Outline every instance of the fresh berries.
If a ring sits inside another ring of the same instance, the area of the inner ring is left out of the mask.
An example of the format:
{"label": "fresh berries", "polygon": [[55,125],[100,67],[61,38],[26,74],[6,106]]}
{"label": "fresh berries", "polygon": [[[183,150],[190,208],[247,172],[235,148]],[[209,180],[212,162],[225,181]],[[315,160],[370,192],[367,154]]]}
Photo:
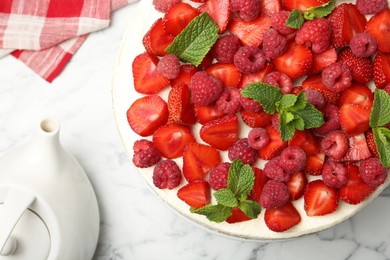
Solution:
{"label": "fresh berries", "polygon": [[384,10],[378,13],[371,17],[369,21],[367,23],[365,28],[365,32],[373,36],[375,39],[377,43],[377,49],[381,52],[389,53],[390,51],[390,29],[389,31],[390,25],[390,10],[389,8],[385,8]]}
{"label": "fresh berries", "polygon": [[232,161],[238,158],[242,160],[245,164],[250,164],[250,165],[256,162],[257,158],[257,156],[256,151],[249,146],[248,140],[247,138],[243,138],[238,140],[228,149],[228,156],[231,161]]}
{"label": "fresh berries", "polygon": [[290,229],[296,225],[301,222],[301,217],[299,213],[292,203],[290,202],[289,202],[284,205],[283,206],[271,209],[267,209],[265,212],[264,219],[266,224],[269,229],[275,232],[283,232]]}
{"label": "fresh berries", "polygon": [[209,74],[205,72],[199,71],[194,74],[191,79],[189,87],[191,91],[192,97],[192,101],[197,105],[208,105],[212,103],[219,98],[223,90],[223,86],[220,80]]}
{"label": "fresh berries", "polygon": [[374,38],[369,34],[363,33],[359,33],[353,37],[350,43],[350,47],[353,54],[361,58],[364,58],[369,57],[375,52],[377,48],[377,44]]}
{"label": "fresh berries", "polygon": [[265,76],[264,81],[266,83],[280,88],[283,94],[287,94],[291,93],[292,89],[292,82],[290,78],[290,77],[283,73],[277,71],[273,71]]}
{"label": "fresh berries", "polygon": [[179,186],[181,181],[182,177],[181,171],[177,164],[172,160],[168,159],[169,160],[163,160],[156,165],[153,171],[153,181],[154,185],[160,189],[166,189],[164,188],[173,189]]}
{"label": "fresh berries", "polygon": [[361,177],[363,181],[372,187],[376,187],[385,182],[385,181],[387,177],[387,169],[383,167],[381,163],[377,158],[373,157],[361,161],[363,162],[360,163],[359,172]]}
{"label": "fresh berries", "polygon": [[209,174],[209,181],[208,181],[212,189],[217,190],[228,187],[227,186],[228,174],[229,169],[231,164],[227,162],[222,162],[224,163],[221,163],[212,170]]}
{"label": "fresh berries", "polygon": [[338,160],[342,158],[346,153],[348,149],[348,140],[347,136],[345,132],[340,130],[336,130],[338,131],[333,131],[327,134],[321,142],[321,148],[324,153],[329,157],[334,160]]}
{"label": "fresh berries", "polygon": [[136,167],[143,168],[151,167],[161,160],[161,156],[157,149],[156,149],[151,141],[145,139],[141,139],[134,142],[133,149],[134,152],[132,161]]}
{"label": "fresh berries", "polygon": [[278,156],[268,161],[265,165],[263,170],[266,176],[271,179],[283,182],[285,182],[289,181],[291,177],[290,173],[286,171],[281,167],[280,163],[281,159],[280,156]]}
{"label": "fresh berries", "polygon": [[321,180],[314,180],[316,181],[309,182],[305,189],[304,196],[304,208],[306,212],[307,216],[320,216],[329,214],[333,212],[337,209],[339,200],[337,189],[328,186]]}
{"label": "fresh berries", "polygon": [[225,87],[221,96],[217,99],[216,104],[217,108],[221,110],[224,113],[230,115],[237,113],[241,108],[241,96],[240,92],[237,88],[229,87]]}
{"label": "fresh berries", "polygon": [[386,0],[357,0],[356,2],[356,6],[359,11],[364,15],[375,14],[381,11],[387,7],[388,7],[388,1]]}
{"label": "fresh berries", "polygon": [[168,79],[173,79],[177,77],[179,75],[180,71],[180,61],[178,57],[172,54],[167,54],[161,58],[157,64],[157,71],[163,76]]}
{"label": "fresh berries", "polygon": [[301,44],[311,45],[311,50],[316,54],[324,52],[330,46],[331,40],[332,29],[328,20],[323,18],[317,18],[317,19],[306,21],[303,25],[297,32],[295,39],[296,43]]}
{"label": "fresh berries", "polygon": [[244,21],[250,21],[255,19],[258,17],[260,10],[260,0],[237,0],[232,2],[234,2],[234,10],[238,13],[238,17]]}
{"label": "fresh berries", "polygon": [[290,194],[289,194],[287,186],[282,182],[274,180],[269,180],[264,186],[261,194],[259,202],[262,207],[268,209],[276,208],[282,206],[287,203],[290,199]]}
{"label": "fresh berries", "polygon": [[373,70],[373,74],[375,85],[378,88],[383,88],[388,84],[390,83],[390,53],[386,53],[378,52],[374,59]]}
{"label": "fresh berries", "polygon": [[352,75],[347,65],[343,64],[345,63],[337,62],[339,63],[334,63],[324,68],[322,72],[322,81],[325,86],[332,91],[336,92],[340,92],[347,88],[351,85],[352,77]]}
{"label": "fresh berries", "polygon": [[326,161],[323,167],[322,174],[322,179],[325,184],[331,187],[338,188],[340,188],[346,184],[348,180],[348,171],[346,166],[342,163],[334,162],[330,160]]}
{"label": "fresh berries", "polygon": [[306,154],[302,148],[295,146],[289,146],[282,151],[280,155],[280,166],[286,171],[291,174],[297,172],[301,171],[305,167],[306,161]]}
{"label": "fresh berries", "polygon": [[266,58],[273,58],[281,54],[286,48],[286,39],[281,35],[275,29],[271,28],[265,32],[264,37],[263,44],[263,48],[264,54]]}
{"label": "fresh berries", "polygon": [[249,146],[253,149],[257,150],[262,148],[266,145],[267,145],[269,141],[269,137],[267,131],[263,128],[254,128],[250,130],[248,136],[248,140]]}
{"label": "fresh berries", "polygon": [[295,32],[296,30],[296,29],[286,26],[286,22],[290,14],[290,12],[288,11],[280,11],[276,13],[274,13],[271,17],[271,23],[273,28],[283,35],[287,35]]}
{"label": "fresh berries", "polygon": [[350,48],[344,48],[339,54],[339,59],[342,63],[346,64],[351,72],[353,80],[359,83],[363,84],[367,84],[372,77],[373,70],[373,66],[372,62],[370,58],[362,58],[355,56],[352,52]]}
{"label": "fresh berries", "polygon": [[167,12],[171,7],[181,2],[180,0],[153,0],[153,4],[156,10],[163,13]]}
{"label": "fresh berries", "polygon": [[182,200],[187,204],[192,207],[196,208],[200,208],[210,203],[211,199],[211,194],[210,187],[207,181],[199,180],[187,184],[179,189],[177,193],[178,198]]}
{"label": "fresh berries", "polygon": [[240,41],[236,36],[229,34],[230,35],[225,35],[219,38],[214,45],[212,49],[212,53],[214,57],[218,62],[223,63],[233,63],[233,59],[234,55],[238,50],[240,47]]}
{"label": "fresh berries", "polygon": [[310,89],[305,89],[304,92],[309,103],[310,103],[315,107],[320,110],[326,105],[326,102],[324,97],[319,91]]}
{"label": "fresh berries", "polygon": [[234,63],[235,65],[242,73],[247,74],[255,73],[261,70],[265,65],[266,59],[263,52],[258,48],[254,46],[243,46],[238,50],[234,56]]}
{"label": "fresh berries", "polygon": [[256,113],[262,111],[262,107],[261,107],[260,103],[253,99],[249,98],[248,98],[241,96],[240,102],[243,109],[250,112]]}
{"label": "fresh berries", "polygon": [[330,104],[329,103],[323,108],[322,112],[324,116],[324,124],[320,127],[315,129],[315,131],[318,135],[322,135],[323,136],[334,130],[340,129],[340,122],[339,109],[336,105]]}

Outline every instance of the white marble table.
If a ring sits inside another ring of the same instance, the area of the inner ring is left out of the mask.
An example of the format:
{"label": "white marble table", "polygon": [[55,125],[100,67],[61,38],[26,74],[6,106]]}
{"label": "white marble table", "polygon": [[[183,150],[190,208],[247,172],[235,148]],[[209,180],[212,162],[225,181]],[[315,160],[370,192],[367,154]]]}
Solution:
{"label": "white marble table", "polygon": [[180,218],[156,198],[137,175],[137,171],[131,164],[126,155],[117,132],[112,109],[111,94],[111,84],[114,65],[121,39],[130,17],[134,14],[136,5],[133,4],[114,13],[111,27],[103,31],[92,34],[73,58],[62,74],[51,85],[44,81],[21,63],[9,56],[0,61],[0,153],[4,152],[17,143],[32,137],[40,119],[46,116],[53,116],[60,121],[62,142],[66,149],[73,153],[85,169],[96,191],[100,206],[101,222],[101,232],[98,246],[94,259],[98,260],[131,259],[168,259],[172,260],[203,259],[273,259],[330,259],[334,260],[349,259],[390,259],[390,187],[370,205],[351,219],[331,229],[295,240],[270,243],[257,243],[238,241],[212,234]]}

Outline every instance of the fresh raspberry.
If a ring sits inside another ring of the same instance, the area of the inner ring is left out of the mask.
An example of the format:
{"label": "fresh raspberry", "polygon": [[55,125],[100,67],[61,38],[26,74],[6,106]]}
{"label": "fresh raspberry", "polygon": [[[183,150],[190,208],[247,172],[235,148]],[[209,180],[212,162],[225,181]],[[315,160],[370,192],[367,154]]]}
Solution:
{"label": "fresh raspberry", "polygon": [[336,105],[329,103],[321,110],[321,111],[324,117],[324,124],[318,128],[315,128],[314,131],[317,135],[324,136],[330,132],[336,130],[340,129],[341,125],[340,124],[339,109]]}
{"label": "fresh raspberry", "polygon": [[155,186],[161,189],[165,189],[166,188],[171,189],[175,188],[179,186],[182,178],[182,174],[180,169],[176,163],[172,160],[171,159],[167,159],[160,162],[155,166],[153,173],[153,182]]}
{"label": "fresh raspberry", "polygon": [[381,163],[378,159],[374,157],[370,157],[370,158],[364,160],[360,163],[359,172],[361,177],[363,181],[369,185],[369,186],[376,187],[384,183],[387,177],[387,170]]}
{"label": "fresh raspberry", "polygon": [[240,100],[242,108],[247,111],[255,113],[259,112],[263,109],[262,108],[259,102],[251,98],[249,98],[241,96],[241,98]]}
{"label": "fresh raspberry", "polygon": [[160,59],[157,65],[157,71],[163,76],[168,79],[174,79],[179,75],[180,71],[180,61],[178,57],[176,55],[172,54],[167,54]]}
{"label": "fresh raspberry", "polygon": [[293,85],[291,79],[285,74],[281,72],[275,71],[273,71],[265,76],[264,81],[266,83],[280,88],[283,94],[286,94],[291,93],[293,87],[291,86]]}
{"label": "fresh raspberry", "polygon": [[348,171],[346,165],[342,163],[335,162],[328,160],[324,163],[322,171],[322,179],[325,184],[331,187],[338,188],[340,188],[346,184],[348,180]]}
{"label": "fresh raspberry", "polygon": [[310,103],[315,107],[320,110],[326,105],[326,102],[324,97],[323,94],[316,90],[309,89],[305,89],[304,92],[309,103]]}
{"label": "fresh raspberry", "polygon": [[229,87],[225,87],[222,94],[221,95],[216,102],[217,108],[219,109],[226,114],[234,114],[240,110],[241,108],[241,96],[240,92],[237,88]]}
{"label": "fresh raspberry", "polygon": [[297,30],[296,29],[286,26],[286,21],[287,21],[290,14],[290,12],[288,11],[281,11],[274,13],[271,17],[271,24],[274,29],[277,30],[280,34],[285,35],[293,33]]}
{"label": "fresh raspberry", "polygon": [[289,146],[282,151],[280,155],[280,166],[287,172],[291,174],[301,171],[305,166],[307,157],[306,156],[306,152],[305,154],[304,150],[297,146]]}
{"label": "fresh raspberry", "polygon": [[290,194],[289,194],[287,186],[282,182],[274,180],[269,180],[264,186],[260,196],[259,202],[262,207],[267,209],[276,208],[281,206],[287,203],[290,199]]}
{"label": "fresh raspberry", "polygon": [[224,35],[217,40],[212,49],[212,53],[214,57],[218,62],[223,63],[233,63],[233,59],[234,55],[238,50],[240,47],[240,42],[239,38],[234,35]]}
{"label": "fresh raspberry", "polygon": [[228,162],[223,162],[218,165],[210,172],[209,177],[209,183],[212,189],[217,190],[228,187],[227,186],[228,174],[229,169],[231,164]]}
{"label": "fresh raspberry", "polygon": [[322,83],[330,90],[337,93],[342,91],[349,87],[351,85],[352,77],[351,71],[349,69],[347,65],[341,62],[337,62],[329,65],[323,69],[322,74]]}
{"label": "fresh raspberry", "polygon": [[234,63],[240,72],[247,74],[255,73],[259,71],[265,66],[266,60],[266,59],[263,52],[258,48],[254,46],[243,46],[238,50],[234,56]]}
{"label": "fresh raspberry", "polygon": [[295,39],[296,43],[301,44],[306,44],[307,47],[311,46],[312,52],[318,54],[323,52],[329,48],[331,41],[332,28],[328,20],[323,18],[319,18],[307,21],[306,21],[301,28],[297,31]]}
{"label": "fresh raspberry", "polygon": [[265,128],[254,128],[250,130],[248,134],[248,140],[249,146],[253,149],[257,150],[262,148],[269,143],[269,136]]}
{"label": "fresh raspberry", "polygon": [[271,119],[272,126],[277,130],[280,131],[280,122],[279,113],[274,113]]}
{"label": "fresh raspberry", "polygon": [[214,101],[218,99],[223,91],[223,85],[221,81],[215,77],[203,71],[197,71],[191,78],[189,86],[190,87],[192,100],[195,105],[211,105]]}
{"label": "fresh raspberry", "polygon": [[280,164],[281,158],[280,156],[277,156],[267,162],[264,167],[263,171],[265,175],[269,178],[273,180],[279,181],[286,182],[290,180],[291,176],[288,172],[283,169]]}
{"label": "fresh raspberry", "polygon": [[286,47],[286,39],[281,35],[275,30],[275,29],[271,28],[266,31],[264,35],[263,46],[263,51],[264,53],[266,58],[274,58],[278,56],[285,51]]}
{"label": "fresh raspberry", "polygon": [[329,157],[334,160],[338,160],[342,158],[346,153],[348,149],[349,144],[347,135],[344,131],[340,130],[336,130],[329,133],[322,139],[321,144],[321,148],[324,153]]}
{"label": "fresh raspberry", "polygon": [[235,9],[237,9],[239,18],[245,21],[249,21],[253,20],[258,17],[260,9],[260,1],[258,0],[242,0],[238,1],[235,1]]}
{"label": "fresh raspberry", "polygon": [[362,15],[374,14],[378,13],[388,7],[388,1],[386,0],[357,0],[356,2],[356,6],[360,13],[364,14]]}
{"label": "fresh raspberry", "polygon": [[163,13],[167,12],[171,7],[181,2],[181,0],[153,0],[153,4],[156,10]]}
{"label": "fresh raspberry", "polygon": [[373,38],[370,34],[362,33],[358,33],[360,34],[356,34],[351,40],[350,43],[350,47],[354,55],[363,58],[369,57],[375,52],[377,48],[377,44],[375,38]]}
{"label": "fresh raspberry", "polygon": [[158,150],[156,149],[151,141],[144,139],[143,139],[135,141],[133,146],[134,154],[133,153],[133,158],[132,160],[135,166],[139,168],[145,168],[150,167],[154,165],[161,160],[161,156]]}
{"label": "fresh raspberry", "polygon": [[232,161],[236,159],[240,159],[246,164],[251,164],[255,163],[257,159],[257,155],[256,150],[252,149],[249,145],[248,140],[247,138],[243,138],[238,140],[228,149],[228,158]]}

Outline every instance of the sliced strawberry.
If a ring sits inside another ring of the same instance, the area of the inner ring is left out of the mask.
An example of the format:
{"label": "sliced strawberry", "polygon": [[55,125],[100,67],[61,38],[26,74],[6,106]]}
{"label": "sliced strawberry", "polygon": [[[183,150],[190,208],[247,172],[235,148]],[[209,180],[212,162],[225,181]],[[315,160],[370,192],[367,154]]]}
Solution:
{"label": "sliced strawberry", "polygon": [[271,125],[272,121],[272,115],[267,113],[263,111],[257,112],[252,112],[244,110],[242,110],[241,113],[241,117],[244,123],[249,126],[253,128],[261,127],[265,127]]}
{"label": "sliced strawberry", "polygon": [[207,2],[206,2],[199,7],[200,12],[207,12],[217,24],[219,29],[219,33],[223,33],[225,31],[229,21],[231,11],[230,10],[230,1],[228,0],[207,0]]}
{"label": "sliced strawberry", "polygon": [[226,222],[231,224],[234,223],[246,221],[251,220],[251,218],[249,217],[242,211],[237,207],[233,207],[232,210],[232,215],[227,218],[226,221]]}
{"label": "sliced strawberry", "polygon": [[373,73],[373,64],[371,60],[371,58],[362,58],[355,56],[352,52],[350,48],[344,48],[339,54],[339,61],[347,65],[350,70],[352,74],[352,78],[357,82],[362,84],[366,84],[372,79]]}
{"label": "sliced strawberry", "polygon": [[340,199],[350,204],[354,205],[358,204],[367,198],[376,188],[370,186],[364,182],[361,178],[359,174],[359,167],[353,164],[347,164],[348,174],[348,180],[345,186],[344,186],[339,189]]}
{"label": "sliced strawberry", "polygon": [[227,115],[221,118],[210,121],[203,125],[200,130],[200,136],[203,141],[218,149],[222,150],[226,150],[234,143],[238,140],[238,135],[239,125],[237,115]]}
{"label": "sliced strawberry", "polygon": [[339,111],[340,121],[341,128],[346,131],[350,135],[355,135],[363,133],[370,128],[369,121],[371,109],[369,108],[353,104],[345,104],[340,107]]}
{"label": "sliced strawberry", "polygon": [[379,53],[375,56],[373,68],[374,81],[377,88],[384,88],[389,82],[390,84],[390,53],[386,53],[378,52]]}
{"label": "sliced strawberry", "polygon": [[260,16],[266,16],[271,17],[273,14],[278,12],[282,10],[281,5],[281,1],[279,0],[260,0]]}
{"label": "sliced strawberry", "polygon": [[178,76],[175,79],[171,80],[171,86],[174,87],[181,84],[189,85],[191,78],[198,70],[194,65],[187,64],[183,64],[180,68],[180,72]]}
{"label": "sliced strawberry", "polygon": [[260,169],[256,167],[253,167],[255,178],[253,187],[250,194],[250,198],[255,201],[259,201],[261,193],[265,184],[269,179],[264,172]]}
{"label": "sliced strawberry", "polygon": [[372,92],[367,86],[356,83],[352,83],[352,85],[348,88],[341,92],[341,94],[338,100],[337,104],[340,108],[343,104],[353,104],[358,105],[365,108],[371,108],[373,103],[373,94]]}
{"label": "sliced strawberry", "polygon": [[259,82],[263,82],[263,80],[267,74],[268,74],[274,70],[272,63],[268,62],[267,61],[265,65],[259,72],[251,74],[246,74],[242,75],[241,82],[240,80],[239,88],[243,88],[247,85],[251,83]]}
{"label": "sliced strawberry", "polygon": [[210,146],[196,143],[189,143],[185,149],[183,155],[183,174],[187,181],[192,182],[196,180],[204,180],[206,173],[215,168],[221,161],[221,157],[219,152],[214,148]]}
{"label": "sliced strawberry", "polygon": [[212,53],[210,50],[203,59],[201,63],[198,67],[199,70],[203,70],[208,67],[212,64],[214,58]]}
{"label": "sliced strawberry", "polygon": [[292,9],[297,9],[301,11],[305,11],[306,9],[324,4],[328,2],[330,0],[284,0],[283,3],[283,9],[290,11],[294,10]]}
{"label": "sliced strawberry", "polygon": [[243,45],[248,46],[259,46],[263,40],[264,34],[271,26],[271,19],[266,16],[261,16],[251,21],[244,21],[236,17],[231,20],[229,24],[229,31],[240,39]]}
{"label": "sliced strawberry", "polygon": [[185,148],[188,143],[195,142],[195,139],[191,132],[189,127],[183,125],[175,124],[168,124],[159,128],[154,132],[153,137],[153,142],[155,146],[160,152],[164,157],[171,159],[180,157],[183,153]]}
{"label": "sliced strawberry", "polygon": [[390,10],[389,8],[385,8],[384,10],[378,13],[371,17],[366,26],[365,31],[374,37],[377,43],[377,47],[379,51],[388,53],[389,51],[390,53]]}
{"label": "sliced strawberry", "polygon": [[308,216],[320,216],[328,214],[333,212],[338,208],[339,197],[337,189],[328,186],[321,180],[314,180],[316,181],[309,182],[304,192],[304,208]]}
{"label": "sliced strawberry", "polygon": [[177,196],[187,204],[192,207],[197,208],[195,209],[200,208],[210,203],[211,197],[211,191],[208,182],[202,180],[198,180],[187,184],[179,189],[177,193]]}
{"label": "sliced strawberry", "polygon": [[136,56],[132,64],[132,68],[134,84],[134,87],[137,92],[144,94],[155,94],[169,86],[170,83],[169,80],[162,76],[160,74],[157,70],[157,66],[158,58],[151,54],[143,53]]}
{"label": "sliced strawberry", "polygon": [[308,181],[305,174],[302,172],[297,172],[293,174],[290,179],[286,184],[292,200],[296,200],[302,197],[305,188],[308,182]]}
{"label": "sliced strawberry", "polygon": [[306,89],[310,89],[319,91],[324,97],[326,101],[327,102],[332,103],[336,103],[338,99],[340,94],[329,90],[322,82],[322,79],[321,74],[315,74],[317,75],[312,75],[307,77],[302,83],[302,90]]}
{"label": "sliced strawberry", "polygon": [[151,27],[147,33],[144,36],[142,41],[145,48],[147,52],[156,55],[161,56],[166,54],[165,50],[172,42],[174,38],[174,36],[169,33],[165,31],[162,18],[159,18]]}
{"label": "sliced strawberry", "polygon": [[364,31],[367,21],[364,15],[361,14],[356,7],[356,5],[348,3],[343,3],[335,8],[329,17],[329,20],[333,30],[333,47],[337,48],[348,46],[353,36]]}
{"label": "sliced strawberry", "polygon": [[379,158],[379,154],[377,149],[372,130],[370,128],[365,134],[366,141],[369,149],[373,156]]}
{"label": "sliced strawberry", "polygon": [[190,124],[194,124],[196,121],[194,110],[194,106],[191,102],[190,91],[188,85],[183,84],[173,87],[170,91],[168,97],[168,108],[169,114],[168,121],[169,123]]}
{"label": "sliced strawberry", "polygon": [[168,117],[168,108],[166,102],[160,97],[156,95],[142,97],[133,102],[127,111],[127,119],[130,126],[134,132],[141,136],[147,136],[151,135],[162,125],[166,124]]}
{"label": "sliced strawberry", "polygon": [[318,154],[307,156],[306,165],[304,171],[306,174],[314,176],[317,176],[322,174],[322,170],[325,160],[325,155],[323,152],[319,152]]}
{"label": "sliced strawberry", "polygon": [[222,82],[224,86],[235,87],[239,85],[241,78],[241,73],[234,64],[229,64],[215,63],[208,67],[207,67],[205,71],[217,78]]}
{"label": "sliced strawberry", "polygon": [[306,130],[302,131],[297,130],[291,140],[288,141],[288,145],[291,146],[297,146],[303,149],[305,152],[307,156],[319,154],[317,153],[320,151],[318,138],[314,136],[310,130]]}
{"label": "sliced strawberry", "polygon": [[349,137],[349,146],[348,150],[346,154],[340,161],[349,162],[357,162],[368,158],[371,157],[371,153],[369,148],[364,134],[362,133],[363,134],[356,135]]}
{"label": "sliced strawberry", "polygon": [[293,80],[308,73],[311,69],[312,64],[313,60],[313,56],[312,53],[308,47],[304,45],[300,45],[292,41],[288,46],[285,52],[273,59],[272,62],[276,70],[285,74]]}
{"label": "sliced strawberry", "polygon": [[284,205],[280,207],[271,209],[267,209],[265,212],[264,219],[266,224],[269,229],[275,232],[283,232],[293,227],[299,223],[300,223],[301,219],[301,217],[299,213],[292,203],[290,202],[289,202]]}
{"label": "sliced strawberry", "polygon": [[223,112],[214,105],[203,106],[201,105],[195,105],[195,115],[197,119],[200,124],[205,124],[210,121],[223,117],[225,115],[224,112]]}
{"label": "sliced strawberry", "polygon": [[313,62],[310,74],[313,74],[321,72],[325,67],[337,61],[337,54],[336,50],[332,47],[329,47],[328,49],[323,52],[319,54],[317,54],[313,53]]}
{"label": "sliced strawberry", "polygon": [[163,21],[164,28],[167,33],[172,35],[175,36],[179,34],[195,17],[199,15],[199,11],[197,9],[186,3],[180,2],[172,7],[164,14]]}
{"label": "sliced strawberry", "polygon": [[280,154],[283,149],[287,146],[287,142],[282,141],[279,131],[275,129],[272,125],[270,125],[265,128],[269,136],[269,143],[261,149],[258,152],[259,157],[264,160],[270,160]]}

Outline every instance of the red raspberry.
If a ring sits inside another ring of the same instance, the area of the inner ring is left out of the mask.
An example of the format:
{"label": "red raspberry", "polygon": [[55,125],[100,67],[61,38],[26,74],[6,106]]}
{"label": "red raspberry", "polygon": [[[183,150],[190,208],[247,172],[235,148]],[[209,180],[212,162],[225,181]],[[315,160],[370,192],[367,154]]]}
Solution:
{"label": "red raspberry", "polygon": [[350,47],[353,53],[357,56],[363,58],[369,57],[375,52],[377,48],[377,44],[375,39],[369,34],[364,33],[360,33],[358,34],[357,34],[352,38],[350,43]]}
{"label": "red raspberry", "polygon": [[339,109],[336,105],[328,103],[323,109],[322,111],[324,118],[324,124],[320,127],[315,129],[314,131],[319,135],[323,136],[327,134],[332,131],[339,129],[340,127]]}
{"label": "red raspberry", "polygon": [[233,59],[234,55],[238,50],[240,47],[240,42],[239,38],[233,35],[226,35],[219,38],[214,45],[212,49],[212,53],[214,57],[218,62],[223,63],[233,63]]}
{"label": "red raspberry", "polygon": [[287,203],[290,199],[290,194],[289,194],[287,186],[282,182],[274,180],[269,180],[264,186],[260,196],[259,202],[262,207],[267,209],[276,208],[281,206]]}
{"label": "red raspberry", "polygon": [[359,172],[361,177],[363,181],[369,185],[369,186],[376,187],[384,183],[387,177],[387,170],[381,163],[378,159],[374,157],[370,157],[370,158],[364,160],[360,163]]}
{"label": "red raspberry", "polygon": [[236,67],[237,67],[239,71],[245,74],[250,74],[255,73],[259,71],[265,66],[266,60],[266,59],[263,52],[258,48],[254,46],[243,46],[238,50],[234,56],[234,63]]}
{"label": "red raspberry", "polygon": [[269,136],[265,128],[254,128],[252,129],[251,129],[248,135],[248,140],[249,146],[253,149],[257,150],[262,148],[269,143]]}
{"label": "red raspberry", "polygon": [[289,181],[291,177],[291,175],[282,168],[280,164],[281,159],[280,156],[277,156],[267,162],[264,167],[263,171],[265,175],[269,178],[273,180],[285,182]]}
{"label": "red raspberry", "polygon": [[225,87],[223,92],[216,102],[217,108],[219,109],[226,114],[234,114],[240,110],[241,108],[241,96],[240,91],[236,88],[229,87]]}
{"label": "red raspberry", "polygon": [[342,158],[344,156],[348,150],[349,144],[347,135],[344,131],[340,130],[336,130],[329,133],[322,139],[321,144],[321,148],[324,153],[329,157],[334,160],[338,160]]}
{"label": "red raspberry", "polygon": [[318,91],[310,89],[305,89],[304,92],[309,103],[310,103],[315,107],[320,110],[321,109],[326,105],[326,102],[324,97],[323,94]]}
{"label": "red raspberry", "polygon": [[287,21],[290,14],[290,12],[288,11],[281,11],[274,13],[271,17],[271,21],[272,27],[280,33],[280,34],[285,35],[293,33],[297,30],[296,29],[286,26],[286,21]]}
{"label": "red raspberry", "polygon": [[286,39],[278,33],[275,29],[271,28],[270,29],[266,31],[264,35],[263,46],[263,50],[266,58],[274,58],[278,56],[285,51],[286,47]]}
{"label": "red raspberry", "polygon": [[181,2],[181,0],[153,0],[153,4],[156,10],[163,13],[167,12],[171,7]]}
{"label": "red raspberry", "polygon": [[323,69],[322,74],[322,83],[330,90],[334,92],[340,92],[344,90],[350,86],[351,85],[352,77],[351,71],[349,69],[347,65],[341,62],[337,62],[329,65]]}
{"label": "red raspberry", "polygon": [[306,21],[301,28],[297,31],[295,39],[296,43],[301,44],[306,44],[307,46],[311,46],[312,52],[318,54],[323,52],[329,48],[331,41],[332,28],[328,20],[323,18],[319,18],[307,21]]}
{"label": "red raspberry", "polygon": [[236,159],[240,159],[244,162],[243,163],[252,165],[252,164],[256,162],[257,158],[257,155],[256,150],[252,149],[249,145],[248,140],[247,138],[243,138],[238,140],[228,149],[228,158],[232,161]]}
{"label": "red raspberry", "polygon": [[227,186],[228,176],[228,172],[231,164],[227,162],[223,162],[215,167],[210,173],[209,176],[209,183],[212,189],[217,190],[228,187]]}
{"label": "red raspberry", "polygon": [[280,155],[280,165],[284,170],[290,174],[292,174],[301,171],[305,166],[307,157],[306,156],[306,152],[305,154],[304,150],[299,147],[295,146],[289,146],[282,151]]}
{"label": "red raspberry", "polygon": [[176,163],[172,160],[171,159],[167,159],[160,162],[155,166],[153,173],[153,182],[155,186],[161,189],[165,189],[166,188],[171,189],[175,188],[179,186],[182,178],[182,174],[180,169]]}
{"label": "red raspberry", "polygon": [[285,74],[281,72],[275,71],[273,71],[265,76],[264,81],[266,83],[280,88],[283,94],[286,94],[291,93],[293,87],[291,86],[293,85],[291,79]]}
{"label": "red raspberry", "polygon": [[255,113],[259,112],[263,109],[262,108],[260,104],[260,103],[255,100],[251,98],[248,98],[241,96],[241,98],[240,100],[242,108],[247,111]]}
{"label": "red raspberry", "polygon": [[203,71],[197,71],[191,78],[189,86],[190,87],[192,100],[195,105],[209,105],[219,98],[223,90],[223,85],[221,81],[215,77]]}
{"label": "red raspberry", "polygon": [[260,9],[260,1],[258,0],[239,0],[241,1],[236,1],[237,7],[239,8],[238,13],[239,18],[245,21],[249,21],[253,20],[258,17]]}
{"label": "red raspberry", "polygon": [[168,79],[174,79],[179,75],[180,71],[180,61],[178,57],[173,54],[167,54],[160,59],[157,65],[157,71],[163,76]]}
{"label": "red raspberry", "polygon": [[322,176],[323,182],[327,185],[331,187],[338,188],[340,188],[346,184],[348,180],[348,171],[346,165],[342,163],[333,162],[333,161],[328,160],[324,163],[322,171]]}
{"label": "red raspberry", "polygon": [[388,7],[388,1],[386,0],[357,0],[356,2],[356,6],[360,13],[364,14],[362,15],[374,14],[378,13]]}
{"label": "red raspberry", "polygon": [[134,154],[133,153],[133,158],[132,160],[135,166],[139,168],[145,168],[150,167],[154,165],[161,160],[161,156],[158,150],[156,149],[151,141],[144,139],[143,139],[135,141],[133,146]]}

